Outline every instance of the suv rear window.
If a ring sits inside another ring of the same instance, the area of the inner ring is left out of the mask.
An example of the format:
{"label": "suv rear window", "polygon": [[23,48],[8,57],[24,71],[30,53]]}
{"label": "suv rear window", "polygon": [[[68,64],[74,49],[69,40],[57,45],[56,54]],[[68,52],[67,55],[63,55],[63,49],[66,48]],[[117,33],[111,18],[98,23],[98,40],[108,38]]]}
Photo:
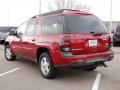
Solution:
{"label": "suv rear window", "polygon": [[96,16],[90,15],[65,15],[64,17],[63,15],[65,27],[66,29],[65,33],[88,33],[92,32],[99,33],[107,33],[106,29],[104,25]]}

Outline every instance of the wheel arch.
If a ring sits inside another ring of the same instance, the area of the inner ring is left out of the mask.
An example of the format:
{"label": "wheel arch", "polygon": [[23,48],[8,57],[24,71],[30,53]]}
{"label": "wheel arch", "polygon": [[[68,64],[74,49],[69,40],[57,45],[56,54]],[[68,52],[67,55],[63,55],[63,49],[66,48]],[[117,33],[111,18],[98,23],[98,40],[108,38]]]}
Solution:
{"label": "wheel arch", "polygon": [[49,48],[45,47],[39,47],[38,46],[37,51],[36,53],[37,63],[39,63],[39,58],[40,54],[44,53],[42,52],[47,52],[51,55],[49,56],[52,56],[51,50]]}

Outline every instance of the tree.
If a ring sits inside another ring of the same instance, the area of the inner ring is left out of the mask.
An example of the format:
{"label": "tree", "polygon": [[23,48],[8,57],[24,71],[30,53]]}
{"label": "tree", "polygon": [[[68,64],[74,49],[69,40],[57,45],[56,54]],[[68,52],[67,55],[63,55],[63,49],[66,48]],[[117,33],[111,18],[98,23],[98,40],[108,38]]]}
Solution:
{"label": "tree", "polygon": [[50,11],[62,9],[71,9],[85,11],[89,11],[91,7],[85,6],[87,5],[76,4],[75,0],[55,0],[54,5],[56,7],[51,6],[49,2],[48,3],[48,8]]}

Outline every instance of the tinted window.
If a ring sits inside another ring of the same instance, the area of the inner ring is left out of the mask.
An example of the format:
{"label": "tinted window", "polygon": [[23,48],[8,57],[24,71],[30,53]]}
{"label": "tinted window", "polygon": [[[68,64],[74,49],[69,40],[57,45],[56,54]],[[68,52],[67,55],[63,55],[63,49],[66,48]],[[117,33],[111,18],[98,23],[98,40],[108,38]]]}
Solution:
{"label": "tinted window", "polygon": [[52,16],[54,17],[45,18],[42,23],[42,33],[45,34],[59,34],[63,33],[63,29],[62,18],[61,16]]}
{"label": "tinted window", "polygon": [[66,27],[65,28],[67,29],[66,33],[86,33],[95,32],[106,33],[106,29],[104,25],[97,17],[90,15],[68,15],[64,16],[64,22]]}
{"label": "tinted window", "polygon": [[21,36],[27,35],[26,34],[27,23],[23,23],[22,26],[21,24],[17,31],[17,34]]}
{"label": "tinted window", "polygon": [[27,30],[27,36],[34,36],[35,32],[36,25],[36,21],[33,21],[29,22]]}

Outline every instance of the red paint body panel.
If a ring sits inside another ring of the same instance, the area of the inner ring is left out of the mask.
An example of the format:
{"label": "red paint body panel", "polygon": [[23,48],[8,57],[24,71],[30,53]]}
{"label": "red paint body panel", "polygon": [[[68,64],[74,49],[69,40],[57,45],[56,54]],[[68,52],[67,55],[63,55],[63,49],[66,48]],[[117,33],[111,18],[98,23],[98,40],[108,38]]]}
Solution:
{"label": "red paint body panel", "polygon": [[[44,48],[48,49],[52,58],[54,65],[68,65],[73,63],[77,61],[84,61],[99,57],[108,57],[113,56],[113,52],[110,51],[110,45],[109,34],[96,35],[90,34],[80,33],[82,34],[61,34],[47,35],[41,34],[41,26],[37,26],[36,29],[36,36],[32,37],[24,37],[20,38],[16,36],[9,36],[6,40],[7,43],[8,41],[10,45],[14,54],[25,57],[31,60],[37,60],[37,50],[40,48]],[[63,39],[65,36],[69,37],[70,49],[70,54],[73,56],[64,56],[61,50],[61,46],[63,41]],[[88,15],[93,15],[88,13],[83,12],[73,11],[64,11],[64,13],[59,14],[60,15],[69,14]],[[56,15],[45,16],[37,17],[38,18],[35,20],[39,21],[37,23],[43,22],[44,18],[58,15],[58,14],[54,14]],[[90,40],[97,40],[97,46],[89,47],[88,43],[89,41]]]}

